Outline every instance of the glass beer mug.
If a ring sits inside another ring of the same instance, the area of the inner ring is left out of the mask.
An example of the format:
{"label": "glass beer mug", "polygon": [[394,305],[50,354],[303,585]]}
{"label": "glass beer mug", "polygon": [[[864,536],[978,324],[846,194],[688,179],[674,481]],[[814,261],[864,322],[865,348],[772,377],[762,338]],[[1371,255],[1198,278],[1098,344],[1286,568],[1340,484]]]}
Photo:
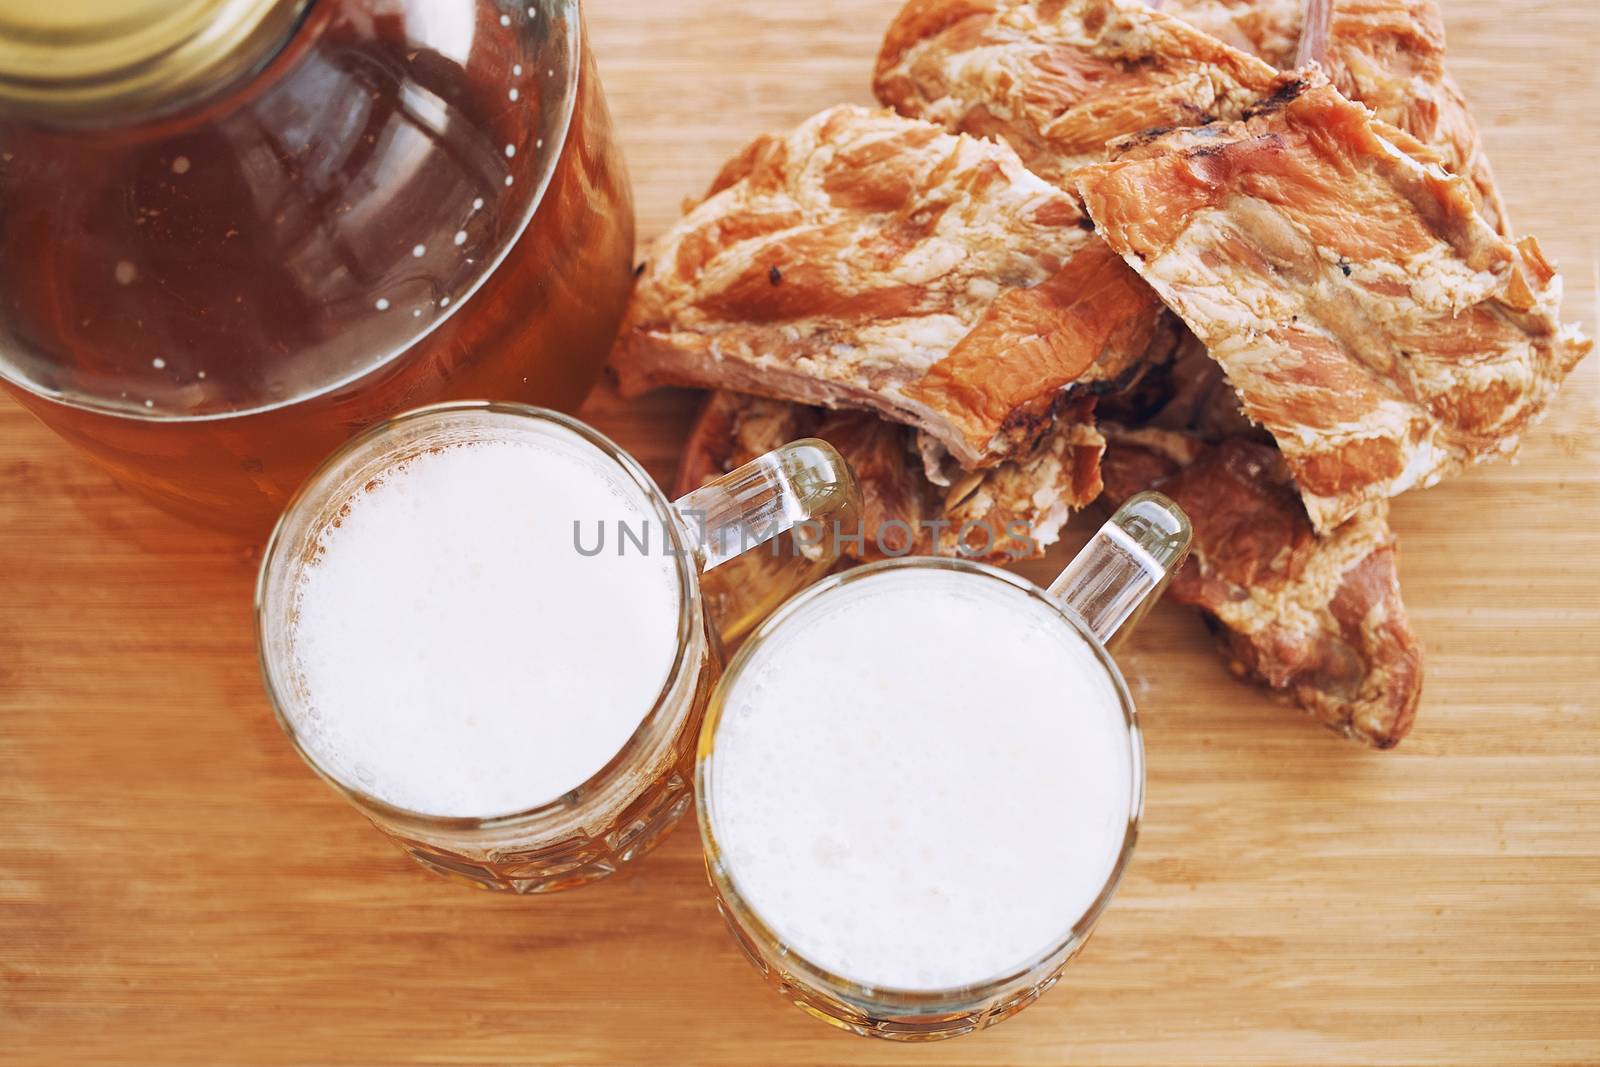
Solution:
{"label": "glass beer mug", "polygon": [[692,763],[699,719],[719,671],[720,649],[705,620],[699,573],[803,523],[852,515],[858,494],[847,466],[830,445],[810,439],[788,444],[673,502],[632,458],[590,427],[555,412],[511,404],[472,401],[421,408],[367,430],[330,457],[297,492],[267,545],[255,600],[264,681],[283,730],[312,768],[423,866],[474,886],[528,892],[557,890],[601,878],[648,851],[685,811],[692,795]]}
{"label": "glass beer mug", "polygon": [[923,1041],[968,1033],[1008,1017],[1047,990],[1084,943],[1117,886],[1134,844],[1143,798],[1142,748],[1133,702],[1106,645],[1149,607],[1188,550],[1191,529],[1179,507],[1156,493],[1131,498],[1047,591],[994,567],[952,559],[897,559],[842,573],[798,594],[758,627],[730,664],[710,703],[699,747],[694,787],[708,873],[727,926],[759,970],[798,1006],[819,1019],[866,1036]]}
{"label": "glass beer mug", "polygon": [[489,396],[574,410],[597,379],[629,292],[634,233],[630,194],[576,0],[0,0],[0,368],[0,381],[19,402],[134,491],[194,521],[261,536],[310,469],[349,435],[401,410],[437,400]]}

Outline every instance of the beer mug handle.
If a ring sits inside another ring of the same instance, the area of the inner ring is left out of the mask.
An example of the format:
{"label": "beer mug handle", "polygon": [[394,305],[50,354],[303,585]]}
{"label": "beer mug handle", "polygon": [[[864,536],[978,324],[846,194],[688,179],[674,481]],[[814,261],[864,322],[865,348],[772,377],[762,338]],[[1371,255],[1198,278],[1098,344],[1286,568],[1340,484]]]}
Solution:
{"label": "beer mug handle", "polygon": [[1061,573],[1048,589],[1051,595],[1079,616],[1101,643],[1109,647],[1126,636],[1158,598],[1168,580],[1187,556],[1193,536],[1189,518],[1175,502],[1158,492],[1143,492],[1128,499]]}
{"label": "beer mug handle", "polygon": [[703,569],[713,568],[785,532],[807,524],[815,526],[815,538],[796,535],[802,549],[833,542],[826,525],[852,525],[860,506],[859,492],[850,466],[828,442],[810,438],[792,442],[761,456],[675,501],[674,506]]}

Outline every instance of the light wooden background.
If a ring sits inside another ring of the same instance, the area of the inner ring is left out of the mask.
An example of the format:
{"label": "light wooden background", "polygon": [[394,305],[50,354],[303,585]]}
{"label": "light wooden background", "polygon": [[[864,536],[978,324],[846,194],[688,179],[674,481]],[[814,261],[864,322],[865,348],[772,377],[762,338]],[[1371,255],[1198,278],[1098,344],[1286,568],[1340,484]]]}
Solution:
{"label": "light wooden background", "polygon": [[[1257,1064],[1274,1063],[1600,1063],[1600,409],[1600,361],[1589,360],[1514,466],[1495,466],[1397,504],[1406,598],[1429,652],[1426,700],[1413,738],[1387,755],[1354,748],[1226,677],[1195,617],[1170,607],[1153,614],[1124,659],[1147,723],[1148,820],[1129,878],[1093,942],[1056,992],[997,1030],[933,1047],[901,1047],[844,1037],[803,1016],[766,990],[726,936],[709,900],[693,830],[678,834],[631,879],[545,900],[480,896],[422,875],[310,775],[279,736],[258,687],[248,612],[253,555],[130,500],[12,405],[0,400],[0,1062],[173,1063]],[[588,17],[635,181],[643,235],[656,234],[745,138],[841,100],[866,101],[869,62],[896,0],[729,3],[706,0],[594,0]],[[1568,272],[1570,315],[1595,328],[1600,6],[1571,0],[1446,0],[1458,72],[1475,102],[1518,225],[1540,235]],[[692,398],[672,393],[630,408],[599,394],[587,414],[669,477]]]}

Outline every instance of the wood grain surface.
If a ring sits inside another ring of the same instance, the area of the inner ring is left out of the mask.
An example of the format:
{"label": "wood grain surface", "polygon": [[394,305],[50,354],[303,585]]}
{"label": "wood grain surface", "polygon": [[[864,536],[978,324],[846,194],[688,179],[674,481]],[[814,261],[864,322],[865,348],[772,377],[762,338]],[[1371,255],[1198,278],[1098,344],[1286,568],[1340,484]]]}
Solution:
{"label": "wood grain surface", "polygon": [[[1429,653],[1426,697],[1414,736],[1382,755],[1345,743],[1227,676],[1194,615],[1163,605],[1123,657],[1147,725],[1147,822],[1129,877],[1094,940],[1055,992],[994,1031],[934,1046],[902,1047],[845,1036],[804,1017],[765,988],[726,935],[711,905],[692,828],[677,834],[632,877],[546,900],[477,895],[421,873],[302,767],[277,731],[258,685],[249,614],[254,554],[132,501],[12,404],[0,400],[0,1063],[1096,1064],[1596,1064],[1600,1050],[1600,360],[1588,360],[1514,465],[1491,466],[1396,503],[1406,598]],[[655,235],[746,138],[842,100],[867,102],[870,59],[897,0],[733,4],[703,0],[594,0],[588,19],[637,190],[642,236]],[[1445,0],[1457,71],[1476,107],[1518,227],[1538,235],[1567,271],[1569,315],[1595,330],[1600,6],[1568,0]],[[631,406],[602,391],[586,414],[668,478],[694,397],[670,392]]]}

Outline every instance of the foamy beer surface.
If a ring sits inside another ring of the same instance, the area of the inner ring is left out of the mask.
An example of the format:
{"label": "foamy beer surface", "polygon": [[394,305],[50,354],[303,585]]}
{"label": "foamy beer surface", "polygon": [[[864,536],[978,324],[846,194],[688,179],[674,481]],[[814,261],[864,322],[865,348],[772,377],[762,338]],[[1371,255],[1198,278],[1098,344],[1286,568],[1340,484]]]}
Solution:
{"label": "foamy beer surface", "polygon": [[1051,606],[1013,585],[967,573],[914,569],[884,572],[834,589],[804,605],[756,647],[726,693],[708,769],[709,821],[734,889],[778,938],[810,962],[862,986],[937,991],[984,982],[1036,963],[1060,944],[1097,899],[1115,868],[1135,801],[1135,759],[1118,692],[1090,646]]}
{"label": "foamy beer surface", "polygon": [[[289,645],[305,706],[287,709],[304,747],[335,777],[385,802],[428,815],[484,817],[523,811],[554,799],[593,776],[624,746],[660,694],[676,654],[681,591],[674,558],[662,550],[660,521],[647,495],[595,446],[566,430],[551,429],[468,442],[422,453],[389,469],[351,496],[340,521],[321,530],[316,556],[300,573]],[[616,552],[618,522],[636,531],[649,521],[650,551]],[[582,544],[592,550],[601,524],[606,530],[605,550],[587,557],[576,547],[574,522],[582,523]]]}

